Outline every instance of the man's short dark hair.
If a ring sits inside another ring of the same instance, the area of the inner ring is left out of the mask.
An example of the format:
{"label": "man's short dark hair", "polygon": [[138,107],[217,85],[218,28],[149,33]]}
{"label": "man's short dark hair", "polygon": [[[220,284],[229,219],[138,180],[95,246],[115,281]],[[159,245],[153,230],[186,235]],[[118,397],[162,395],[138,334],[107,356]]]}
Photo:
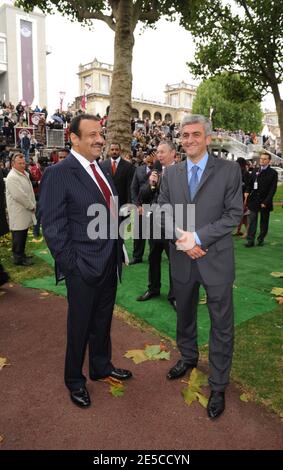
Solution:
{"label": "man's short dark hair", "polygon": [[112,142],[110,143],[110,147],[113,145],[115,145],[119,147],[119,150],[121,150],[121,146],[120,143],[116,142]]}
{"label": "man's short dark hair", "polygon": [[100,119],[98,117],[90,114],[80,114],[73,118],[70,124],[70,133],[75,133],[79,138],[81,134],[80,133],[79,126],[80,128],[80,122],[83,120],[89,120],[98,121],[99,123]]}

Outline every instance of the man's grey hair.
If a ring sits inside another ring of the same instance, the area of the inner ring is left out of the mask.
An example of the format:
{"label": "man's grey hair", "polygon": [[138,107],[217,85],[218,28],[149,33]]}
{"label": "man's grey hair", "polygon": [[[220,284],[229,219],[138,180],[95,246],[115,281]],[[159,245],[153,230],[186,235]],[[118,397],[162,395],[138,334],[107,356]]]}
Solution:
{"label": "man's grey hair", "polygon": [[183,119],[181,123],[181,129],[182,131],[183,127],[187,125],[199,123],[203,125],[205,131],[205,135],[207,136],[212,134],[212,128],[211,121],[206,117],[202,115],[186,115]]}
{"label": "man's grey hair", "polygon": [[172,141],[168,140],[161,140],[158,145],[158,146],[161,145],[167,145],[170,149],[171,151],[174,150],[176,151],[176,147],[174,143]]}

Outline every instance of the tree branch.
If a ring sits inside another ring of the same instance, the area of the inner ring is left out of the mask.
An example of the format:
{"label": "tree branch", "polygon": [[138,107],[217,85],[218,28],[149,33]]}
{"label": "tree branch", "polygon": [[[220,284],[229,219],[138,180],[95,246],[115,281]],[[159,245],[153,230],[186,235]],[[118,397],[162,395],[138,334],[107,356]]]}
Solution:
{"label": "tree branch", "polygon": [[80,6],[76,0],[69,0],[69,3],[73,8],[76,14],[79,21],[81,22],[85,19],[94,19],[99,20],[105,22],[114,32],[116,28],[116,26],[115,22],[113,18],[113,14],[109,15],[104,14],[99,11],[90,11]]}

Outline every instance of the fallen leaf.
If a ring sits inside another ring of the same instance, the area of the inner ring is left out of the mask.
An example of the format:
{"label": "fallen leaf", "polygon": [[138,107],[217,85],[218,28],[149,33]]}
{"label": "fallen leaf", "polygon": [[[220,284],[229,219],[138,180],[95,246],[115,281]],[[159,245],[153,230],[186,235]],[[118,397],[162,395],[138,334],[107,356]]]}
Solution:
{"label": "fallen leaf", "polygon": [[41,243],[43,241],[43,237],[39,238],[41,239],[37,239],[33,238],[32,240],[29,241],[32,243]]}
{"label": "fallen leaf", "polygon": [[0,358],[0,371],[1,369],[2,371],[3,367],[8,366],[11,364],[7,363],[7,358],[1,357]]}
{"label": "fallen leaf", "polygon": [[191,405],[194,400],[195,402],[196,398],[196,392],[192,390],[187,387],[188,388],[186,388],[182,390],[182,394],[186,403],[189,405]]}
{"label": "fallen leaf", "polygon": [[0,442],[1,444],[4,440],[4,436],[2,435],[0,435]]}
{"label": "fallen leaf", "polygon": [[168,360],[170,359],[170,352],[165,351],[163,346],[162,345],[162,350],[160,345],[161,344],[157,345],[148,345],[146,346],[144,351],[149,360],[159,360],[163,359]]}
{"label": "fallen leaf", "polygon": [[208,398],[202,394],[198,392],[196,392],[196,395],[199,402],[204,408],[207,408],[208,400]]}
{"label": "fallen leaf", "polygon": [[206,295],[200,299],[199,302],[200,305],[203,305],[207,303],[207,296]]}
{"label": "fallen leaf", "polygon": [[42,254],[48,254],[48,250],[43,250],[38,253]]}
{"label": "fallen leaf", "polygon": [[283,272],[271,272],[270,275],[276,278],[283,278]]}
{"label": "fallen leaf", "polygon": [[125,386],[122,384],[118,384],[114,385],[114,384],[110,386],[110,394],[111,392],[112,396],[119,397],[123,396],[125,391]]}
{"label": "fallen leaf", "polygon": [[40,295],[43,296],[48,296],[51,294],[48,292],[41,292]]}
{"label": "fallen leaf", "polygon": [[195,367],[191,372],[188,384],[190,387],[196,390],[200,389],[201,386],[205,386],[208,385],[208,380],[207,376],[197,369]]}
{"label": "fallen leaf", "polygon": [[246,403],[250,401],[250,395],[246,393],[244,393],[240,395],[240,400]]}
{"label": "fallen leaf", "polygon": [[124,355],[124,357],[131,359],[132,359],[135,364],[139,364],[143,362],[148,360],[148,358],[145,353],[144,350],[137,349],[135,350],[128,350]]}
{"label": "fallen leaf", "polygon": [[283,305],[283,297],[277,297],[276,300],[279,304],[279,305]]}
{"label": "fallen leaf", "polygon": [[283,296],[283,288],[278,287],[274,287],[271,291],[271,295],[272,294],[276,296]]}
{"label": "fallen leaf", "polygon": [[6,292],[1,290],[0,292],[0,296],[2,296],[6,294]]}
{"label": "fallen leaf", "polygon": [[191,373],[188,381],[182,381],[187,384],[186,388],[181,391],[183,395],[186,403],[190,406],[193,401],[198,401],[203,407],[207,407],[208,400],[206,396],[201,393],[201,387],[208,385],[208,381],[207,376],[198,370],[199,369],[194,368]]}

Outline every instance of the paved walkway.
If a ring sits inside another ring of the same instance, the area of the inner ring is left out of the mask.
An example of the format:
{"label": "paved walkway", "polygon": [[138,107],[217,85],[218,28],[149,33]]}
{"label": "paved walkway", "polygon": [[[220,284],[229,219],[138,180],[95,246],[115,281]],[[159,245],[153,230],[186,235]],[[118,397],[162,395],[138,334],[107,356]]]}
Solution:
{"label": "paved walkway", "polygon": [[[137,365],[122,356],[127,349],[143,348],[145,343],[158,344],[160,339],[114,318],[112,336],[114,364],[119,367],[130,368],[135,376],[128,382],[124,397],[116,398],[109,394],[107,384],[100,382],[89,382],[88,387],[93,402],[90,408],[82,410],[73,405],[63,384],[63,373],[65,342],[66,299],[51,294],[45,297],[40,291],[7,285],[1,289],[0,302],[0,356],[7,357],[11,365],[0,370],[0,433],[4,438],[0,449],[69,449],[118,450],[133,449],[137,450],[222,449],[283,449],[283,426],[280,418],[270,413],[264,408],[251,403],[240,402],[238,389],[231,384],[227,390],[226,411],[218,420],[213,422],[208,419],[205,409],[195,402],[191,407],[185,405],[180,391],[184,386],[180,381],[168,382],[165,377],[167,370],[179,356],[174,350],[170,363],[166,361],[147,362]],[[207,373],[206,367],[200,364],[200,369]]]}

